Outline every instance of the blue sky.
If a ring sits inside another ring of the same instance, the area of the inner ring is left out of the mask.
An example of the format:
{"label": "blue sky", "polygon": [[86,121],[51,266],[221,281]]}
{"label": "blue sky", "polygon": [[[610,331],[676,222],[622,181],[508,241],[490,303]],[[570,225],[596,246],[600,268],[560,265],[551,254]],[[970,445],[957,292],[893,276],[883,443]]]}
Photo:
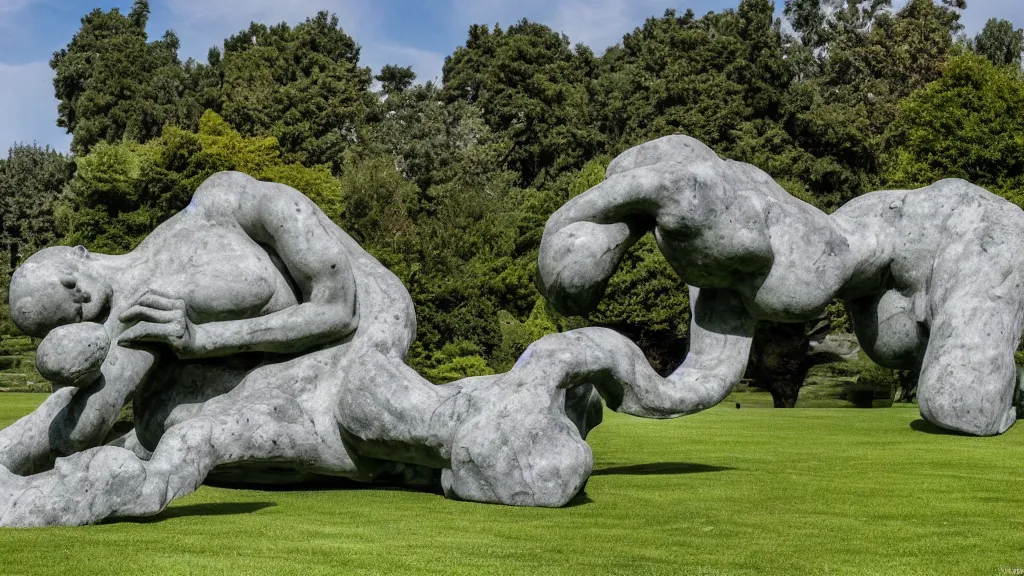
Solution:
{"label": "blue sky", "polygon": [[[338,14],[345,30],[362,46],[362,63],[376,70],[388,63],[413,66],[421,80],[439,77],[445,56],[462,44],[470,23],[510,24],[524,17],[544,23],[567,34],[573,42],[584,42],[600,53],[650,16],[662,14],[666,8],[692,9],[699,14],[738,5],[736,0],[253,0],[150,0],[152,11],[148,31],[152,39],[173,28],[182,40],[181,58],[194,57],[203,61],[209,48],[255,21],[296,23],[324,8]],[[13,142],[38,142],[66,151],[71,138],[55,125],[56,111],[48,62],[53,52],[65,46],[79,27],[81,17],[94,8],[130,10],[132,0],[0,0],[0,157]],[[1024,27],[1024,0],[968,0],[969,7],[962,18],[970,34],[979,29],[990,16],[1005,18]]]}

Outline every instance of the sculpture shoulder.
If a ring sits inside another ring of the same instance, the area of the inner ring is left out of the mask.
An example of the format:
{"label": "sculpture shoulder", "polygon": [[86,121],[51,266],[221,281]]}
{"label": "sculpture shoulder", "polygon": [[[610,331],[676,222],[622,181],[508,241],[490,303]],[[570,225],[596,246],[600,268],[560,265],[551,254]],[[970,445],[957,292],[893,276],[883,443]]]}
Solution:
{"label": "sculpture shoulder", "polygon": [[661,164],[676,164],[687,165],[710,162],[721,162],[721,158],[711,149],[699,141],[691,137],[682,135],[674,135],[661,138],[630,148],[615,158],[609,165],[605,173],[609,177],[639,168]]}
{"label": "sculpture shoulder", "polygon": [[216,209],[221,209],[237,203],[258,193],[259,184],[263,183],[244,173],[232,171],[217,172],[205,180],[194,193],[189,208]]}
{"label": "sculpture shoulder", "polygon": [[185,213],[194,213],[216,220],[224,219],[236,221],[245,228],[258,227],[260,223],[268,221],[277,222],[296,219],[314,221],[320,211],[314,202],[297,190],[283,184],[262,181],[240,172],[227,171],[214,174],[202,183],[196,191]]}
{"label": "sculpture shoulder", "polygon": [[205,180],[194,193],[189,208],[213,211],[236,211],[254,206],[282,195],[287,196],[291,195],[286,190],[304,198],[299,192],[280,184],[261,181],[242,172],[227,171],[215,173]]}

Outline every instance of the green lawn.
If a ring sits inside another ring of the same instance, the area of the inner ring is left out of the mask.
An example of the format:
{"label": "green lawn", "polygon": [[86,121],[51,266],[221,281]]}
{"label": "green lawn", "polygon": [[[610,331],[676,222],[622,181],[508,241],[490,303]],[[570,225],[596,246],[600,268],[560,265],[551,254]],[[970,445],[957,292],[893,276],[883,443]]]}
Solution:
{"label": "green lawn", "polygon": [[[238,491],[205,487],[145,523],[124,522],[86,528],[0,531],[0,574],[417,574],[755,574],[1011,574],[1024,567],[1024,425],[997,439],[970,438],[922,431],[915,408],[864,409],[736,409],[729,406],[674,421],[647,421],[611,414],[591,437],[597,464],[583,503],[564,509],[527,509],[453,502],[432,494],[377,489],[293,492]],[[8,422],[40,402],[42,395],[4,394],[0,396],[0,423]]]}
{"label": "green lawn", "polygon": [[[0,392],[49,392],[51,388],[50,384],[39,374],[35,367],[35,355],[36,341],[27,337],[9,337],[0,335]],[[0,301],[7,296],[0,292]]]}

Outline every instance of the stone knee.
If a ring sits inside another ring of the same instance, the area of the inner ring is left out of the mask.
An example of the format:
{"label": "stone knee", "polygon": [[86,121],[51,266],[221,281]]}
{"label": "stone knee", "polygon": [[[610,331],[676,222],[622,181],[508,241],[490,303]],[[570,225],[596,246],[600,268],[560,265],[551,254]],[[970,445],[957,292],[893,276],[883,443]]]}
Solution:
{"label": "stone knee", "polygon": [[451,450],[450,467],[442,472],[442,485],[447,497],[471,501],[523,506],[559,507],[565,505],[583,489],[593,467],[592,452],[576,427],[565,415],[563,406],[545,406],[505,402],[497,398],[490,402],[478,414],[461,425],[455,435]]}
{"label": "stone knee", "polygon": [[525,452],[512,447],[489,454],[465,445],[459,446],[453,451],[451,467],[442,471],[442,484],[446,496],[454,499],[519,506],[560,507],[570,502],[584,487],[592,469],[592,455],[587,445],[578,439],[578,432],[575,439],[567,435],[558,435],[546,438],[529,447]]}
{"label": "stone knee", "polygon": [[1017,418],[1017,410],[1014,405],[1015,388],[1017,384],[1016,369],[1011,356],[1003,359],[982,357],[969,360],[954,354],[949,357],[925,361],[918,387],[918,401],[921,414],[926,420],[943,428],[977,436],[990,436],[1002,434],[1013,425]]}
{"label": "stone knee", "polygon": [[157,446],[147,466],[154,478],[163,480],[163,490],[167,500],[161,504],[161,508],[175,498],[189,494],[199,487],[209,472],[218,462],[219,456],[214,437],[217,426],[212,419],[199,417],[177,425],[171,428]]}

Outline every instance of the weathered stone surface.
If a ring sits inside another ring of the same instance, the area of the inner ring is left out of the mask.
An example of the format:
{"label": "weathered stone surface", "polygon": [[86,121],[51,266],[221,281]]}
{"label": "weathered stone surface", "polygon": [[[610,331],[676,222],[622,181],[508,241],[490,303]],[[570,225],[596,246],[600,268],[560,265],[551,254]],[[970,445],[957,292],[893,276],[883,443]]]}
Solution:
{"label": "weathered stone surface", "polygon": [[1017,206],[963,180],[944,180],[918,190],[881,191],[863,195],[829,216],[788,194],[765,173],[750,165],[721,159],[698,141],[684,136],[669,136],[630,149],[610,163],[605,182],[568,202],[547,221],[538,263],[545,293],[558,309],[579,314],[595,307],[625,251],[644,234],[653,232],[665,257],[690,289],[694,307],[689,356],[661,389],[664,400],[656,405],[622,406],[625,411],[642,416],[682,414],[694,409],[686,395],[670,402],[672,391],[703,391],[703,399],[713,403],[723,398],[745,370],[755,320],[802,322],[819,316],[834,297],[844,299],[864,352],[884,367],[921,370],[918,399],[922,416],[941,427],[974,435],[999,435],[1016,421],[1014,356],[1024,321],[1024,212]]}
{"label": "weathered stone surface", "polygon": [[[0,526],[80,525],[110,517],[154,514],[207,479],[237,485],[304,482],[334,476],[366,481],[385,479],[419,487],[436,481],[451,498],[516,505],[562,506],[584,487],[592,467],[591,450],[583,439],[601,420],[601,390],[615,406],[651,405],[661,382],[635,345],[614,332],[597,328],[549,336],[533,344],[510,373],[433,386],[403,362],[416,329],[411,297],[398,280],[297,191],[235,173],[222,173],[203,183],[188,208],[157,228],[134,252],[120,256],[93,255],[80,248],[50,248],[31,257],[14,275],[10,293],[13,319],[28,333],[45,338],[40,350],[40,368],[61,385],[36,411],[0,432]],[[113,440],[107,439],[124,403],[132,399],[135,429]]]}

